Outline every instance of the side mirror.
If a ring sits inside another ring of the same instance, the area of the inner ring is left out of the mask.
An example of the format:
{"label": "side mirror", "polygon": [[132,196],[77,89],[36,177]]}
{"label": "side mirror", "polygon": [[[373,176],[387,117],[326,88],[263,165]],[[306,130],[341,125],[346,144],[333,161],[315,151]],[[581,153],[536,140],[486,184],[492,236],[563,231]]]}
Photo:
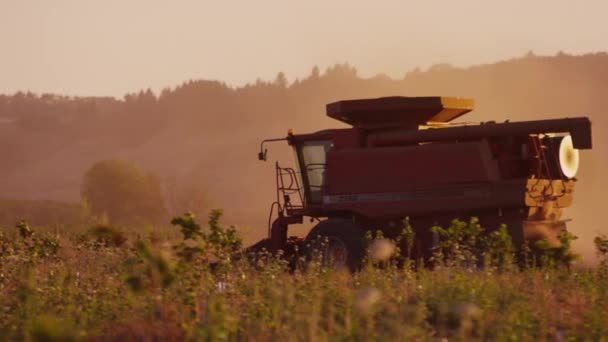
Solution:
{"label": "side mirror", "polygon": [[260,145],[260,152],[258,152],[258,160],[262,161],[266,161],[267,157],[267,152],[268,150],[264,148],[264,144],[268,142],[272,142],[283,141],[287,140],[287,138],[279,138],[277,139],[267,139],[262,141]]}
{"label": "side mirror", "polygon": [[266,161],[267,149],[264,150],[259,152],[258,155],[258,160],[262,161]]}

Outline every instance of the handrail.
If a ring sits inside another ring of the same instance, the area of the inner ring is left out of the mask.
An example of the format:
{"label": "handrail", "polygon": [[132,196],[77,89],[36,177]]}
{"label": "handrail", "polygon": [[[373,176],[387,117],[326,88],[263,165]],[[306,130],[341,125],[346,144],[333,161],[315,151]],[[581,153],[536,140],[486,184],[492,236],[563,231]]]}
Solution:
{"label": "handrail", "polygon": [[[280,215],[282,215],[285,208],[304,207],[304,199],[301,192],[302,189],[298,181],[296,171],[292,168],[283,168],[279,166],[278,162],[276,163],[277,191],[277,201],[279,204],[280,211]],[[294,205],[291,201],[289,195],[294,193],[298,194],[299,205]],[[289,182],[286,187],[285,176],[289,176]],[[282,200],[283,205],[281,205],[281,196]]]}

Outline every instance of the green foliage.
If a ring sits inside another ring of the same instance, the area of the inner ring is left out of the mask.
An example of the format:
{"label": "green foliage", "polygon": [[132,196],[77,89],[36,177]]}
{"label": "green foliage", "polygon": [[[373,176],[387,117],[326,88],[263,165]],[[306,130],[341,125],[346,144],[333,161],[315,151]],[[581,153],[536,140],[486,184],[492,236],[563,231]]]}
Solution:
{"label": "green foliage", "polygon": [[58,240],[51,236],[44,237],[34,238],[32,242],[29,246],[29,252],[31,256],[38,257],[42,257],[44,258],[56,255],[59,250],[61,246]]}
{"label": "green foliage", "polygon": [[605,235],[602,235],[595,237],[594,242],[595,247],[600,259],[600,267],[608,278],[608,237]]}
{"label": "green foliage", "polygon": [[446,228],[439,226],[432,227],[431,230],[439,236],[439,242],[435,249],[433,260],[436,263],[445,263],[449,266],[459,265],[460,266],[475,266],[479,259],[482,240],[481,235],[483,230],[477,218],[473,217],[467,222],[456,219],[452,220],[450,226]]}
{"label": "green foliage", "polygon": [[608,257],[608,237],[605,235],[601,235],[594,238],[594,244],[598,253],[601,257]]}
{"label": "green foliage", "polygon": [[408,217],[406,217],[403,222],[404,226],[399,238],[400,240],[396,243],[403,241],[404,245],[406,248],[406,252],[405,256],[409,259],[412,255],[412,250],[414,245],[415,237],[415,233]]}
{"label": "green foliage", "polygon": [[[220,225],[219,221],[223,213],[221,209],[215,209],[210,212],[208,219],[209,231],[208,233],[203,232],[200,226],[195,220],[194,214],[189,213],[173,218],[171,224],[179,226],[184,241],[174,246],[178,254],[188,261],[190,261],[198,254],[204,254],[221,263],[225,263],[230,262],[232,255],[236,253],[242,246],[242,240],[238,235],[237,229],[233,226],[225,228]],[[194,246],[186,244],[189,239],[198,244]]]}
{"label": "green foliage", "polygon": [[[516,263],[516,251],[506,225],[501,225],[498,230],[487,231],[481,227],[477,218],[472,217],[468,223],[457,219],[453,220],[448,228],[437,226],[430,228],[438,235],[439,239],[432,260],[436,265],[457,266],[473,268],[480,266],[481,261],[488,267],[494,267],[500,270],[504,270],[514,267]],[[534,242],[533,248],[529,248],[527,241],[521,248],[519,252],[523,261],[523,266],[535,266],[535,260],[545,267],[570,267],[580,257],[571,251],[571,242],[578,238],[568,231],[564,231],[558,236],[560,244],[556,246],[550,246],[546,240],[538,240]]]}
{"label": "green foliage", "polygon": [[56,255],[61,247],[60,243],[56,236],[48,233],[44,234],[35,234],[35,233],[26,220],[22,219],[17,222],[15,226],[21,239],[10,244],[5,239],[3,234],[0,235],[0,255],[2,256],[15,255],[23,252],[27,255],[29,260],[32,258],[46,258]]}
{"label": "green foliage", "polygon": [[135,224],[159,222],[166,214],[159,181],[155,175],[145,171],[134,163],[122,160],[105,160],[95,164],[85,173],[81,191],[81,195],[88,205],[92,214],[100,216],[106,213],[113,222],[117,222]]}
{"label": "green foliage", "polygon": [[554,247],[550,246],[546,240],[539,240],[535,242],[535,247],[541,252],[541,262],[544,267],[565,267],[570,268],[573,262],[577,261],[581,257],[571,252],[571,243],[578,238],[568,231],[564,231],[558,236],[560,244]]}
{"label": "green foliage", "polygon": [[204,234],[202,233],[200,225],[195,222],[195,215],[189,212],[181,216],[176,217],[171,220],[171,225],[179,226],[184,240],[191,240],[189,239],[195,240],[198,238],[203,238]]}
{"label": "green foliage", "polygon": [[[175,276],[174,275],[172,263],[169,256],[163,254],[156,251],[147,243],[143,241],[137,241],[134,247],[137,256],[146,262],[148,266],[144,273],[148,278],[149,286],[155,287],[159,285],[166,289],[173,281]],[[132,289],[136,291],[142,289],[142,280],[135,277],[131,277],[126,280],[132,287]]]}
{"label": "green foliage", "polygon": [[[130,270],[126,278],[126,282],[133,292],[139,293],[147,289],[166,289],[178,278],[182,284],[187,283],[191,286],[199,280],[199,276],[195,273],[197,267],[205,267],[215,264],[227,266],[243,245],[235,227],[224,228],[219,223],[222,214],[222,210],[212,210],[209,215],[209,232],[203,232],[192,213],[187,213],[172,219],[171,224],[179,227],[182,234],[182,241],[172,246],[177,258],[173,258],[170,254],[155,250],[151,244],[143,240],[136,241],[134,247],[135,253],[140,262],[136,263],[130,263]],[[106,226],[102,232],[106,233]]]}
{"label": "green foliage", "polygon": [[26,220],[21,220],[17,222],[16,226],[17,230],[18,228],[19,234],[23,239],[31,237],[33,234],[33,232],[29,226]]}
{"label": "green foliage", "polygon": [[208,241],[214,248],[217,256],[221,255],[227,257],[239,250],[242,246],[242,240],[239,236],[235,226],[231,226],[227,228],[220,226],[219,221],[224,212],[220,209],[215,209],[210,212],[208,221],[210,233],[207,237]]}
{"label": "green foliage", "polygon": [[119,227],[105,223],[98,223],[91,228],[88,233],[91,236],[95,239],[95,247],[119,247],[123,245],[127,240],[127,239],[124,233]]}
{"label": "green foliage", "polygon": [[11,255],[12,245],[8,238],[6,237],[4,233],[0,230],[0,257]]}
{"label": "green foliage", "polygon": [[501,269],[507,268],[513,265],[515,261],[515,248],[514,246],[506,225],[502,224],[500,228],[491,232],[482,238],[482,245],[486,265],[497,267]]}
{"label": "green foliage", "polygon": [[[413,249],[416,235],[408,216],[403,221],[403,227],[399,235],[393,240],[387,240],[395,247],[390,260],[392,264],[403,266],[406,270],[414,266],[414,262],[418,262],[422,263],[422,260],[412,260],[413,254]],[[370,231],[366,238],[366,244],[369,245],[372,243],[372,237]],[[382,234],[379,230],[376,234],[377,239],[383,239]],[[369,248],[368,253],[369,255]]]}

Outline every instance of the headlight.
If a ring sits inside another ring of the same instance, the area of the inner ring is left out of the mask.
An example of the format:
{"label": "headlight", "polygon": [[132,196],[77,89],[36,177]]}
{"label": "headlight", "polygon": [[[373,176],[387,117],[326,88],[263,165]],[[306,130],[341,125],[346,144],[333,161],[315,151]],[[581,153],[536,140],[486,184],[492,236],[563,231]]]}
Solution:
{"label": "headlight", "polygon": [[573,147],[572,138],[568,135],[563,137],[560,143],[559,150],[559,157],[560,167],[563,175],[569,178],[574,178],[577,172],[579,165],[579,151]]}

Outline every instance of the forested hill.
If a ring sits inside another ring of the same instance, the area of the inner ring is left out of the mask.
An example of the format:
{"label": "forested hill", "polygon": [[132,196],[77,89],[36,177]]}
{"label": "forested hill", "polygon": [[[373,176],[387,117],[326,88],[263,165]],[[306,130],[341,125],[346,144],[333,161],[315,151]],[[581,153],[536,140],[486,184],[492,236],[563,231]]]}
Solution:
{"label": "forested hill", "polygon": [[[273,163],[258,163],[256,155],[260,139],[284,136],[289,127],[299,133],[342,125],[324,116],[325,104],[336,100],[361,97],[438,95],[474,97],[478,108],[462,119],[468,121],[491,120],[515,120],[586,115],[593,120],[595,149],[591,152],[584,152],[574,208],[565,213],[574,219],[575,232],[584,237],[606,230],[603,222],[595,219],[604,208],[602,195],[608,184],[603,176],[607,170],[605,99],[608,95],[608,53],[596,53],[579,56],[560,55],[544,57],[529,55],[492,64],[461,68],[438,64],[428,70],[407,72],[402,79],[392,79],[382,75],[371,78],[358,77],[356,69],[348,65],[337,65],[321,72],[315,67],[307,78],[289,82],[281,72],[273,82],[260,81],[233,89],[218,81],[194,80],[156,94],[148,90],[126,95],[123,99],[70,97],[22,92],[0,96],[0,153],[2,160],[0,171],[0,193],[2,198],[78,200],[83,173],[93,162],[115,157],[133,160],[158,174],[164,183],[203,186],[214,206],[226,208],[228,220],[256,227],[264,233],[269,205],[274,195]],[[283,145],[270,146],[269,158],[288,162],[292,154]]]}

